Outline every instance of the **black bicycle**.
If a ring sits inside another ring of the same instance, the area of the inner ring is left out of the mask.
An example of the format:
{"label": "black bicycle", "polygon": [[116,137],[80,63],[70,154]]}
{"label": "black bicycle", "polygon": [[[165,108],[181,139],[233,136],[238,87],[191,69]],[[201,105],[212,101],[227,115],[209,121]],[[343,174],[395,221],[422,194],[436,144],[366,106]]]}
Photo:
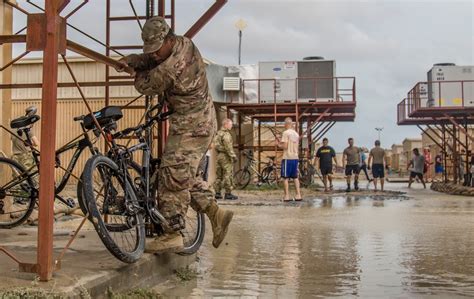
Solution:
{"label": "black bicycle", "polygon": [[[147,120],[144,124],[115,133],[108,129],[104,130],[111,143],[111,148],[107,155],[95,155],[87,161],[82,177],[84,197],[89,214],[89,219],[93,224],[100,238],[106,247],[115,257],[124,262],[129,263],[136,262],[144,252],[145,238],[164,233],[164,227],[170,225],[158,210],[157,190],[160,182],[157,173],[160,163],[160,159],[154,159],[151,155],[150,146],[145,135],[148,135],[153,125],[166,119],[172,112],[161,113],[161,105],[157,105],[148,111]],[[185,248],[180,254],[191,254],[197,251],[201,245],[204,237],[205,229],[204,215],[188,208],[188,214],[185,218],[186,228],[181,231],[184,241]],[[138,139],[138,143],[129,147],[117,144],[116,139],[124,137],[132,134]],[[142,152],[141,165],[134,161],[133,156],[135,152]],[[155,115],[151,115],[156,110],[160,111]]]}
{"label": "black bicycle", "polygon": [[264,166],[260,173],[256,168],[257,160],[254,158],[252,150],[247,150],[243,152],[246,159],[245,163],[242,169],[238,170],[234,175],[234,183],[237,189],[245,189],[251,181],[252,174],[256,175],[258,180],[257,186],[261,186],[262,184],[275,185],[278,180],[278,169],[275,162],[275,157],[273,156],[268,157],[268,162],[262,163]]}
{"label": "black bicycle", "polygon": [[[34,163],[35,164],[27,169],[19,163],[14,160],[4,157],[0,157],[0,171],[2,174],[2,181],[0,181],[0,228],[12,228],[25,222],[29,217],[35,208],[38,198],[38,185],[36,181],[39,174],[39,161],[40,153],[32,145],[32,141],[30,137],[30,132],[33,126],[41,118],[36,114],[31,114],[12,120],[10,124],[11,129],[16,129],[25,139],[16,135],[11,131],[2,126],[6,130],[16,138],[20,138],[30,150]],[[64,153],[76,149],[72,157],[61,180],[55,187],[55,198],[70,208],[76,207],[73,199],[65,199],[60,194],[66,186],[81,154],[87,147],[94,156],[100,151],[93,145],[94,141],[89,136],[89,131],[92,129],[96,137],[100,134],[95,125],[91,114],[74,118],[75,121],[79,121],[82,129],[82,134],[69,142],[56,151],[56,168],[61,166],[60,156]],[[104,126],[108,120],[103,118],[101,112],[97,112],[96,119]],[[85,210],[82,203],[82,194],[78,192],[78,202],[82,210]]]}

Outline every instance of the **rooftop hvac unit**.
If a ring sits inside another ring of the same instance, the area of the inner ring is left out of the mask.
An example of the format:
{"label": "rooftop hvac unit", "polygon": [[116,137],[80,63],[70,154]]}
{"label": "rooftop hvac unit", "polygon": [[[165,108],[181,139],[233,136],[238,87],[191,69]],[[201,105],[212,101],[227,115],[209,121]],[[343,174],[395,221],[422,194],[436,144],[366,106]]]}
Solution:
{"label": "rooftop hvac unit", "polygon": [[223,80],[223,90],[226,91],[240,91],[240,82],[241,82],[239,77],[224,77]]}
{"label": "rooftop hvac unit", "polygon": [[[451,63],[445,63],[441,64],[436,64],[429,70],[427,75],[428,79],[428,107],[462,107],[464,102],[464,107],[474,107],[474,82],[466,82],[469,81],[474,81],[474,66],[457,66]],[[462,83],[461,81],[466,81]]]}
{"label": "rooftop hvac unit", "polygon": [[298,100],[305,101],[327,100],[335,99],[336,90],[335,89],[335,61],[331,60],[324,60],[320,59],[316,60],[307,60],[298,62]]}
{"label": "rooftop hvac unit", "polygon": [[300,61],[291,61],[259,62],[259,93],[261,102],[272,103],[275,101],[280,103],[285,102],[293,102],[297,100],[303,102],[311,102],[319,100],[334,100],[336,92],[335,87],[335,61],[320,59],[322,57],[318,57]]}

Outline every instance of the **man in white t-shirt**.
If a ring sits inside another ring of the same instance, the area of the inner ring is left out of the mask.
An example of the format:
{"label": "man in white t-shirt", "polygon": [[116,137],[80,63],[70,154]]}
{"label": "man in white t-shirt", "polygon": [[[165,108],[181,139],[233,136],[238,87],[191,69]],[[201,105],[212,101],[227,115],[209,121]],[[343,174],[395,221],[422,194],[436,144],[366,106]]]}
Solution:
{"label": "man in white t-shirt", "polygon": [[299,135],[293,128],[293,120],[289,117],[285,119],[285,130],[282,135],[282,140],[277,139],[278,146],[283,149],[283,159],[281,165],[281,177],[283,178],[284,182],[285,195],[284,200],[286,202],[291,201],[289,193],[289,179],[294,179],[295,186],[296,190],[296,198],[293,199],[296,201],[301,201],[302,197],[300,191],[300,185],[298,177],[298,162],[299,158],[298,154],[299,142]]}

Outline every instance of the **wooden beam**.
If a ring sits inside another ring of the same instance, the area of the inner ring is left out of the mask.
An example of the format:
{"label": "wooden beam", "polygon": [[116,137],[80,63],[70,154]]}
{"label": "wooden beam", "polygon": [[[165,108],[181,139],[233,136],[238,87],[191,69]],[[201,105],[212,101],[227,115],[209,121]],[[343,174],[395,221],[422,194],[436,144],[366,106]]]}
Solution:
{"label": "wooden beam", "polygon": [[[115,68],[119,68],[123,65],[117,61],[107,56],[92,50],[86,47],[69,40],[67,40],[67,49],[83,56],[87,57],[111,67]],[[123,70],[131,75],[133,73],[133,69],[129,67],[128,67]]]}
{"label": "wooden beam", "polygon": [[189,38],[192,39],[214,16],[227,2],[227,0],[216,0],[216,2],[202,15],[184,35],[184,36]]}
{"label": "wooden beam", "polygon": [[[26,35],[0,35],[0,45],[8,43],[22,43],[26,42]],[[6,18],[5,17],[4,22],[8,19]],[[6,31],[5,31],[2,33],[6,33]],[[3,3],[2,5],[4,5]]]}
{"label": "wooden beam", "polygon": [[54,205],[55,191],[55,156],[56,134],[57,94],[58,62],[60,32],[61,30],[59,12],[65,2],[60,0],[45,1],[46,27],[46,39],[45,48],[43,54],[43,78],[42,99],[40,151],[41,151],[41,157],[39,170],[40,174],[38,230],[38,249],[37,260],[39,277],[41,281],[47,281],[51,279],[54,271],[53,240]]}

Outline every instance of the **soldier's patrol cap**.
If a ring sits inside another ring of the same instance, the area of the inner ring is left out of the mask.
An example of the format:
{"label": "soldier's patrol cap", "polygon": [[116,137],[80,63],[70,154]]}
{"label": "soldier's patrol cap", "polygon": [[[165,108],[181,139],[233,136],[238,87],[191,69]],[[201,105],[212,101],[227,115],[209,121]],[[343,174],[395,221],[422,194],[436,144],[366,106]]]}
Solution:
{"label": "soldier's patrol cap", "polygon": [[160,49],[164,42],[165,38],[169,32],[170,28],[165,19],[159,16],[155,16],[147,20],[144,25],[141,36],[144,43],[143,48],[143,53],[152,53]]}

